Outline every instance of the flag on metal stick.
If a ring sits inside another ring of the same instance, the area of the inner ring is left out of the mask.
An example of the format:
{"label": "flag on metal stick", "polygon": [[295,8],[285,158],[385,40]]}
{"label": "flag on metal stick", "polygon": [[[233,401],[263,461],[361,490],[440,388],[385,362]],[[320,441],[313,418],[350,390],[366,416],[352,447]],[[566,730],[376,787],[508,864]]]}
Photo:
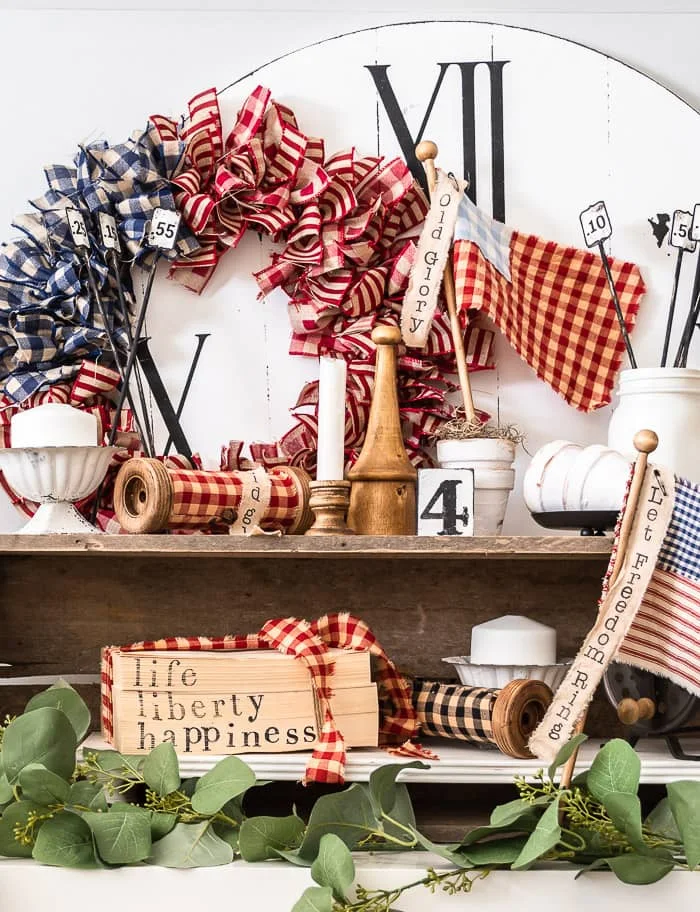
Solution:
{"label": "flag on metal stick", "polygon": [[[603,265],[593,253],[547,241],[511,229],[480,210],[465,196],[460,204],[454,243],[455,282],[458,302],[464,309],[477,309],[487,314],[504,334],[513,348],[535,371],[538,377],[546,382],[570,404],[583,411],[590,411],[610,403],[615,377],[620,367],[625,350]],[[633,328],[645,286],[638,266],[610,258],[609,265],[627,330]]]}

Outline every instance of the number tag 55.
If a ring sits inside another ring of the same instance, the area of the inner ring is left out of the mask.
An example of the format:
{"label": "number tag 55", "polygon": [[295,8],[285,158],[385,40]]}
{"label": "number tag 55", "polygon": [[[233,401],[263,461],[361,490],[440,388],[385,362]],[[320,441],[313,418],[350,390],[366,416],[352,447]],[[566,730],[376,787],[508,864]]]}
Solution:
{"label": "number tag 55", "polygon": [[153,214],[151,225],[147,240],[149,246],[167,250],[171,249],[175,246],[181,218],[180,214],[176,211],[160,208],[156,208]]}

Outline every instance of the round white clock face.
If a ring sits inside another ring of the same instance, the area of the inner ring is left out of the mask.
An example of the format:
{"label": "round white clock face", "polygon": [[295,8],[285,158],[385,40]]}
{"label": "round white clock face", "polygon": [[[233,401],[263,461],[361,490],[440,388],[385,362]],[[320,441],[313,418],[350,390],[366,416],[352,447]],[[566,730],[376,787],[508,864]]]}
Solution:
{"label": "round white clock face", "polygon": [[[264,65],[221,92],[225,130],[245,97],[259,83],[270,88],[275,98],[293,109],[305,134],[325,137],[327,153],[354,145],[362,153],[410,157],[418,139],[433,139],[439,146],[438,163],[446,170],[468,174],[477,204],[514,228],[577,247],[586,246],[578,214],[593,204],[604,200],[612,226],[607,252],[640,265],[648,289],[632,339],[639,366],[658,366],[678,251],[668,244],[673,210],[691,210],[700,197],[696,150],[700,147],[700,116],[678,97],[638,71],[584,46],[526,29],[472,22],[431,22],[389,26],[343,35],[299,50]],[[212,455],[224,438],[275,440],[290,425],[288,411],[301,384],[317,375],[314,362],[287,356],[289,332],[282,292],[260,302],[250,273],[266,263],[272,246],[249,235],[239,249],[226,256],[200,302],[178,288],[159,289],[150,324],[154,339],[178,326],[177,335],[162,352],[173,378],[182,371],[192,332],[211,329],[214,333],[188,408],[192,439]],[[609,410],[583,416],[569,407],[533,375],[500,337],[497,346],[497,371],[473,376],[477,404],[524,429],[530,453],[555,436],[584,443],[605,442]],[[698,252],[685,254],[678,293],[675,343],[689,306]],[[505,532],[536,532],[519,495],[519,485],[508,509]],[[204,403],[214,388],[216,413]],[[691,351],[689,367],[697,363],[697,348]],[[529,457],[521,452],[521,469]]]}

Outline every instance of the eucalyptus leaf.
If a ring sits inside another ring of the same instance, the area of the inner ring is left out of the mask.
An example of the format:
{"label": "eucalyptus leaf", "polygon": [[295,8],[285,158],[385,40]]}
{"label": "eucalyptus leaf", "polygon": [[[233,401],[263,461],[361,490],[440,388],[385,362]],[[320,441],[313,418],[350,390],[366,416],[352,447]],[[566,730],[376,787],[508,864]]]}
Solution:
{"label": "eucalyptus leaf", "polygon": [[493,827],[509,827],[517,823],[522,819],[532,817],[535,812],[535,808],[545,807],[555,800],[555,795],[543,796],[532,801],[526,801],[522,799],[516,799],[503,805],[497,806],[492,812],[490,818],[490,825]]}
{"label": "eucalyptus leaf", "polygon": [[602,747],[594,759],[588,772],[587,787],[593,797],[602,804],[608,794],[618,792],[630,794],[637,794],[640,777],[641,765],[639,757],[632,747],[625,741],[621,739],[613,739]]}
{"label": "eucalyptus leaf", "polygon": [[108,805],[103,786],[97,783],[89,782],[85,780],[80,780],[71,784],[69,792],[68,805],[83,810],[108,811]]}
{"label": "eucalyptus leaf", "polygon": [[498,839],[492,839],[461,849],[460,854],[466,862],[476,866],[501,864],[510,865],[518,859],[529,837],[525,835],[517,835]]}
{"label": "eucalyptus leaf", "polygon": [[230,845],[235,855],[239,850],[240,829],[233,829],[228,825],[220,821],[214,820],[212,824],[214,831],[219,838]]}
{"label": "eucalyptus leaf", "polygon": [[700,782],[682,780],[668,784],[667,791],[671,810],[681,835],[688,865],[692,869],[698,866],[700,862]]}
{"label": "eucalyptus leaf", "polygon": [[641,885],[654,883],[661,879],[674,868],[673,859],[657,858],[648,855],[636,854],[627,854],[605,859],[609,867],[621,881],[628,884]]}
{"label": "eucalyptus leaf", "polygon": [[652,833],[675,841],[681,844],[682,840],[681,834],[672,811],[670,802],[668,797],[665,797],[657,804],[644,821],[645,825]]}
{"label": "eucalyptus leaf", "polygon": [[396,802],[396,779],[403,769],[430,769],[429,765],[417,760],[403,763],[386,764],[374,770],[369,776],[369,793],[377,818],[384,814],[390,814]]}
{"label": "eucalyptus leaf", "polygon": [[[14,828],[18,826],[25,827],[30,813],[41,815],[47,815],[51,813],[48,808],[29,800],[23,799],[9,805],[5,810],[0,821],[0,855],[11,857],[31,857],[32,851],[32,845],[23,845],[15,839]],[[35,835],[45,823],[45,820],[40,820],[34,826],[33,830]]]}
{"label": "eucalyptus leaf", "polygon": [[31,763],[20,771],[18,781],[23,797],[43,805],[66,804],[70,793],[70,784],[64,779],[47,769],[43,764]]}
{"label": "eucalyptus leaf", "polygon": [[321,886],[330,887],[337,902],[345,902],[347,898],[347,892],[355,879],[355,867],[350,851],[342,840],[333,833],[328,833],[321,838],[319,852],[311,867],[311,875],[314,881]]}
{"label": "eucalyptus leaf", "polygon": [[508,825],[484,825],[476,827],[468,831],[463,838],[460,844],[460,848],[465,848],[478,842],[504,834],[530,833],[534,831],[539,819],[534,813],[530,813],[519,818],[515,823]]}
{"label": "eucalyptus leaf", "polygon": [[173,813],[158,811],[151,811],[151,840],[155,842],[171,832],[177,823],[177,815]]}
{"label": "eucalyptus leaf", "polygon": [[405,839],[406,836],[405,831],[400,828],[403,827],[415,828],[416,822],[415,815],[409,791],[406,784],[400,782],[396,784],[396,799],[390,813],[390,819],[384,818],[383,821],[384,832],[393,837],[401,839]]}
{"label": "eucalyptus leaf", "polygon": [[242,794],[255,784],[255,775],[251,768],[236,756],[232,755],[224,758],[202,777],[198,781],[191,799],[192,806],[197,813],[211,815],[220,810],[228,801]]}
{"label": "eucalyptus leaf", "polygon": [[143,776],[147,786],[161,796],[166,796],[177,790],[181,784],[178,759],[173,745],[169,742],[163,742],[157,746],[146,756],[143,767]]}
{"label": "eucalyptus leaf", "polygon": [[3,773],[0,777],[0,805],[4,805],[13,800],[14,796],[13,790],[9,783],[5,774]]}
{"label": "eucalyptus leaf", "polygon": [[535,830],[531,833],[517,858],[512,865],[512,869],[519,870],[528,868],[536,861],[554,848],[559,842],[561,838],[561,828],[559,824],[559,801],[557,799],[549,805],[537,824]]}
{"label": "eucalyptus leaf", "polygon": [[470,863],[463,853],[462,847],[458,845],[452,845],[438,844],[434,843],[418,831],[414,829],[413,834],[419,846],[426,850],[431,852],[459,867],[467,868],[471,867]]}
{"label": "eucalyptus leaf", "polygon": [[88,754],[93,757],[98,767],[104,771],[109,772],[117,772],[122,770],[131,766],[130,761],[118,751],[109,749],[96,751],[88,748],[83,748],[83,757],[85,760]]}
{"label": "eucalyptus leaf", "polygon": [[548,769],[548,775],[550,780],[554,780],[557,769],[564,765],[581,745],[586,741],[588,736],[583,733],[579,733],[571,738],[559,751]]}
{"label": "eucalyptus leaf", "polygon": [[25,713],[34,710],[45,707],[52,707],[64,713],[69,720],[75,732],[77,744],[81,742],[89,729],[90,721],[90,711],[82,698],[72,686],[63,680],[59,680],[49,688],[31,698],[25,708]]}
{"label": "eucalyptus leaf", "polygon": [[151,812],[145,809],[122,804],[115,804],[106,812],[86,812],[82,815],[92,830],[100,858],[108,864],[129,864],[144,860],[149,856],[151,849]]}
{"label": "eucalyptus leaf", "polygon": [[302,841],[305,829],[304,821],[296,815],[292,815],[284,817],[264,816],[252,817],[243,821],[240,827],[239,838],[239,850],[242,858],[249,862],[261,861],[280,857],[279,850],[288,850],[298,848]]}
{"label": "eucalyptus leaf", "polygon": [[645,846],[642,834],[641,804],[637,795],[621,792],[609,792],[605,798],[603,804],[617,830],[626,835],[632,846],[639,851],[643,851]]}
{"label": "eucalyptus leaf", "polygon": [[90,868],[97,867],[92,832],[87,822],[78,815],[70,812],[62,812],[47,821],[40,829],[32,852],[33,858],[43,864],[75,868]]}
{"label": "eucalyptus leaf", "polygon": [[209,820],[194,824],[177,823],[173,830],[153,845],[152,852],[148,859],[149,863],[169,868],[190,868],[216,866],[230,863],[233,859],[233,850],[230,844],[219,837],[214,831]]}
{"label": "eucalyptus leaf", "polygon": [[311,813],[304,838],[298,854],[303,860],[312,861],[318,853],[321,839],[326,833],[334,833],[352,850],[356,845],[379,826],[368,794],[357,782],[344,791],[323,796],[316,801]]}
{"label": "eucalyptus leaf", "polygon": [[332,912],[333,906],[333,897],[331,887],[308,887],[297,902],[293,906],[291,912]]}
{"label": "eucalyptus leaf", "polygon": [[2,744],[3,762],[8,781],[12,784],[16,782],[22,769],[33,763],[40,764],[64,779],[70,780],[75,767],[75,756],[77,741],[74,729],[64,712],[52,707],[44,707],[27,712],[13,720],[5,731]]}

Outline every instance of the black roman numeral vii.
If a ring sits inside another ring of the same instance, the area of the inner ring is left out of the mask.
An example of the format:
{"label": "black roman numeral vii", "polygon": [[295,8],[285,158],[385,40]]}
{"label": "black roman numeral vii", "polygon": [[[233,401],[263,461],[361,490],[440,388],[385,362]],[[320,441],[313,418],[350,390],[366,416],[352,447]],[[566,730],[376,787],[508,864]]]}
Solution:
{"label": "black roman numeral vii", "polygon": [[490,106],[492,161],[491,179],[492,185],[492,216],[500,221],[505,221],[504,120],[503,70],[508,60],[439,63],[439,74],[418,132],[412,136],[388,76],[389,65],[367,65],[404,157],[408,163],[415,178],[425,187],[425,177],[423,169],[415,156],[415,145],[421,141],[447,71],[452,66],[457,66],[461,73],[462,95],[463,162],[464,174],[470,177],[469,197],[477,203],[476,155],[475,82],[474,74],[478,66],[488,67],[490,83]]}

